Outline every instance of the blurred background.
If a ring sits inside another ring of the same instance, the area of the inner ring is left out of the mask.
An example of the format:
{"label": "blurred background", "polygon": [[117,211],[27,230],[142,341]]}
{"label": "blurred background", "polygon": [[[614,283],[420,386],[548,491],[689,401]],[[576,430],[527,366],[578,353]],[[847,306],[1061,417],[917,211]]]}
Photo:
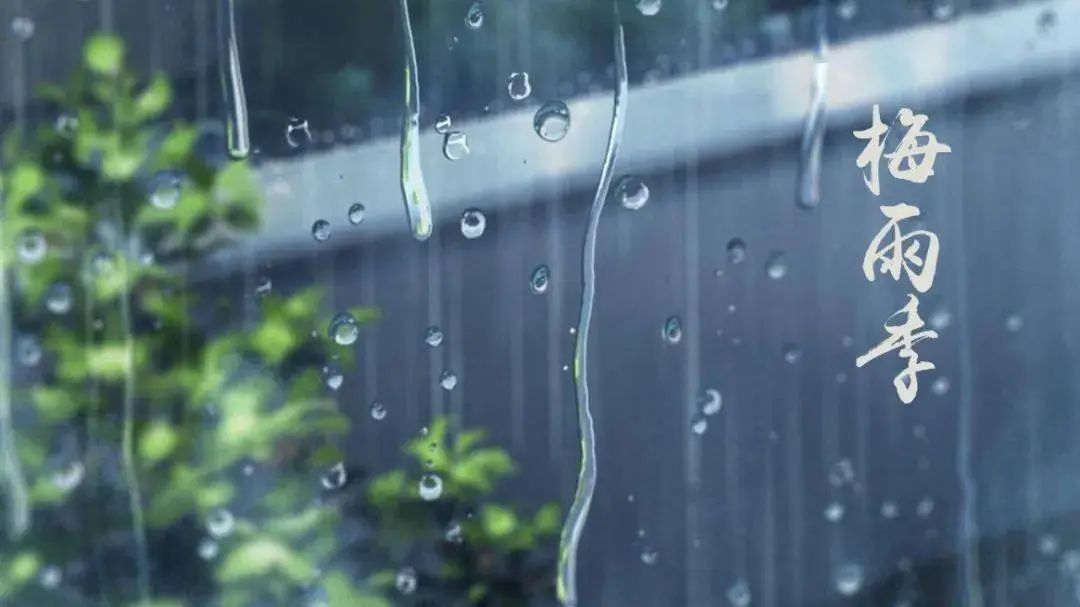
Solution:
{"label": "blurred background", "polygon": [[[620,0],[629,86],[612,190],[599,222],[589,384],[596,429],[598,482],[578,557],[580,606],[1051,606],[1080,604],[1079,325],[1069,319],[1080,304],[1080,211],[1077,206],[1080,117],[1080,4],[1074,0],[838,0]],[[237,454],[228,503],[211,500],[151,530],[140,551],[131,501],[115,497],[102,509],[121,513],[113,556],[94,550],[36,558],[31,575],[0,571],[0,595],[11,605],[148,604],[143,585],[165,605],[553,605],[557,536],[538,511],[526,543],[501,532],[482,505],[494,500],[530,514],[554,501],[564,517],[576,485],[581,453],[573,373],[585,230],[608,140],[616,73],[610,0],[420,1],[408,3],[418,71],[419,152],[434,219],[433,235],[422,242],[409,234],[399,174],[408,46],[397,1],[235,0],[235,21],[251,137],[250,181],[261,211],[217,247],[187,246],[152,263],[179,278],[166,290],[218,305],[181,313],[178,332],[114,377],[119,395],[131,374],[148,386],[187,336],[263,335],[269,301],[319,289],[323,298],[299,301],[302,339],[337,342],[303,356],[322,378],[310,392],[340,413],[342,424],[305,436],[313,453],[330,443],[339,453],[287,471],[281,460],[292,439]],[[155,0],[9,0],[0,7],[0,123],[10,132],[57,124],[57,103],[34,94],[43,84],[67,81],[83,63],[87,37],[107,31],[125,43],[128,68],[142,86],[157,71],[171,83],[171,106],[146,125],[182,120],[196,128],[197,177],[239,163],[226,154],[224,2]],[[206,570],[202,527],[223,512],[239,520],[292,470],[315,479],[295,499],[336,510],[331,527],[344,544],[318,553],[292,587],[263,596],[253,575]],[[918,344],[919,358],[933,362],[912,405],[900,404],[892,382],[905,363],[893,353],[858,369],[854,359],[886,338],[883,323],[906,302],[907,282],[862,277],[862,255],[885,221],[879,205],[918,205],[921,225],[940,237],[941,257],[933,289],[920,297],[920,314],[940,337]],[[856,163],[875,104],[887,125],[903,106],[929,118],[925,128],[949,146],[926,184],[902,183],[882,167],[881,196],[871,194]],[[26,365],[20,336],[48,332],[51,322],[21,311],[19,260],[8,254],[6,389],[11,392],[10,435],[36,437],[43,424],[20,388],[59,381],[47,366],[63,355]],[[507,557],[497,572],[421,533],[373,555],[365,546],[407,502],[429,507],[424,488],[435,468],[458,505],[416,516],[441,526],[480,521],[463,539]],[[451,436],[479,428],[516,470],[468,494],[469,476],[401,448],[443,423]],[[64,430],[97,418],[123,461],[123,419],[149,433],[156,393],[135,391],[139,414],[119,416],[119,396],[82,417],[59,420],[39,444],[42,463],[61,442],[70,461],[84,461],[96,430]],[[0,562],[10,564],[61,531],[92,539],[97,532],[64,519],[74,503],[51,501],[32,520],[36,536],[9,535]],[[420,486],[379,501],[371,481],[406,465],[412,456]],[[545,141],[533,121],[553,101],[565,102],[570,127],[559,141]],[[197,437],[215,430],[197,421],[177,439],[199,461],[218,453]],[[365,597],[333,591],[332,570],[369,578]],[[288,393],[299,358],[257,372]],[[146,468],[140,501],[196,487],[156,486]],[[334,315],[351,309],[358,334],[340,340]],[[6,460],[5,517],[16,509],[10,452]],[[228,385],[207,380],[199,404],[228,392]],[[129,339],[155,329],[117,319]],[[192,395],[213,365],[193,366]],[[464,140],[435,130],[444,114]],[[132,172],[132,183],[153,182],[155,168]],[[22,233],[10,233],[4,247],[25,246]],[[277,349],[253,343],[264,364]],[[118,301],[140,297],[134,282]]]}

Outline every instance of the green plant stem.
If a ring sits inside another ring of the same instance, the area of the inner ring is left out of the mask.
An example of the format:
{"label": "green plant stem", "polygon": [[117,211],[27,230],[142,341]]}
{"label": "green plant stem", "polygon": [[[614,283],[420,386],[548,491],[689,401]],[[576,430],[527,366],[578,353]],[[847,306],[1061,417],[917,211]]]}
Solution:
{"label": "green plant stem", "polygon": [[11,409],[11,371],[10,367],[11,355],[12,308],[7,285],[7,267],[3,257],[6,253],[5,232],[7,227],[0,224],[0,316],[0,397],[0,453],[6,490],[9,537],[16,538],[24,534],[30,526],[30,512],[27,486],[16,446]]}

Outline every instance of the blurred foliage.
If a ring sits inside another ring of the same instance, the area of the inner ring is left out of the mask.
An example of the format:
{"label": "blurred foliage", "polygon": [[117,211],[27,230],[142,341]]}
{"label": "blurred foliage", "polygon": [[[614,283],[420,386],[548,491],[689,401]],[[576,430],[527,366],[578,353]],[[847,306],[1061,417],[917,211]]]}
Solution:
{"label": "blurred foliage", "polygon": [[[253,174],[245,161],[214,166],[195,150],[200,133],[191,125],[166,119],[173,95],[169,80],[158,74],[142,84],[125,69],[125,46],[116,37],[97,35],[86,42],[82,65],[65,86],[48,85],[40,91],[58,119],[31,132],[16,127],[3,142],[0,270],[13,286],[0,307],[20,334],[13,341],[20,382],[0,387],[11,396],[15,443],[2,464],[4,519],[10,523],[0,556],[0,602],[6,605],[117,605],[246,607],[269,605],[377,607],[438,597],[437,604],[517,605],[552,591],[552,539],[559,526],[559,508],[547,505],[529,519],[487,497],[515,465],[504,451],[480,446],[482,433],[465,430],[451,440],[446,420],[435,421],[427,437],[410,442],[404,451],[418,466],[376,476],[351,500],[339,442],[348,432],[350,422],[327,392],[324,364],[350,366],[354,354],[324,334],[329,321],[319,288],[307,288],[288,295],[260,293],[258,319],[237,330],[225,330],[233,304],[203,301],[206,289],[187,285],[188,267],[258,224],[261,203]],[[419,469],[443,479],[442,496],[426,501],[419,496]],[[445,539],[446,516],[463,511],[460,541]],[[32,523],[24,530],[15,515],[21,487]],[[367,539],[351,538],[340,530],[351,524],[373,528]],[[376,309],[351,308],[358,324],[377,320]],[[417,570],[416,589],[401,581]],[[138,584],[138,571],[146,571],[148,584]]]}

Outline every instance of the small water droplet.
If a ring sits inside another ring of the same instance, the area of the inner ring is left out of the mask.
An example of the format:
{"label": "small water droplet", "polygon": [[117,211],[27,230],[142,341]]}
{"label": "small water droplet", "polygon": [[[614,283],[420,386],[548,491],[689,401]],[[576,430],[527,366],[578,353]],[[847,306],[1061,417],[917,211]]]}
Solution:
{"label": "small water droplet", "polygon": [[727,590],[726,596],[729,603],[734,607],[748,607],[751,603],[752,596],[748,584],[745,580],[739,579]]}
{"label": "small water droplet", "polygon": [[850,597],[856,595],[861,589],[863,582],[863,571],[862,567],[856,564],[847,564],[842,566],[837,570],[834,582],[837,590],[841,595]]}
{"label": "small water droplet", "polygon": [[711,5],[714,10],[722,12],[727,9],[730,0],[712,0]]}
{"label": "small water droplet", "polygon": [[327,220],[319,219],[312,224],[311,232],[314,239],[319,242],[323,242],[329,239],[331,235],[331,225]]}
{"label": "small water droplet", "polygon": [[321,483],[324,488],[331,491],[341,489],[346,483],[348,479],[347,471],[343,462],[338,462],[321,476]]}
{"label": "small water droplet", "polygon": [[386,418],[388,412],[386,408],[382,403],[376,401],[371,404],[370,409],[370,414],[373,419],[377,421],[381,421]]}
{"label": "small water droplet", "polygon": [[551,101],[542,105],[537,111],[534,117],[534,130],[545,142],[558,142],[566,136],[571,124],[569,109],[563,101]]}
{"label": "small water droplet", "polygon": [[399,593],[406,595],[410,595],[415,592],[418,583],[415,570],[410,567],[403,567],[397,574],[395,578],[395,586]]}
{"label": "small water droplet", "polygon": [[484,21],[484,15],[481,2],[477,1],[472,4],[467,11],[465,17],[465,24],[469,29],[476,30],[482,26]]}
{"label": "small water droplet", "polygon": [[852,482],[855,476],[852,462],[848,459],[841,459],[833,465],[828,474],[828,480],[830,484],[835,487],[841,487]]}
{"label": "small water droplet", "polygon": [[467,137],[464,133],[457,131],[453,131],[446,134],[444,138],[443,149],[444,157],[452,161],[459,160],[466,157],[470,153]]}
{"label": "small water droplet", "polygon": [[446,370],[441,373],[439,384],[444,390],[451,391],[456,387],[458,380],[456,375],[451,370]]}
{"label": "small water droplet", "polygon": [[232,513],[228,509],[222,508],[217,508],[208,515],[206,522],[207,529],[211,536],[216,539],[220,539],[231,535],[235,527],[235,519]]}
{"label": "small water droplet", "polygon": [[655,16],[660,10],[662,6],[662,0],[636,0],[636,6],[638,11],[645,16]]}
{"label": "small water droplet", "polygon": [[62,136],[69,137],[75,133],[78,129],[79,121],[77,117],[73,115],[65,113],[58,115],[55,121],[54,126],[55,131]]}
{"label": "small water droplet", "polygon": [[165,210],[173,208],[176,204],[180,197],[182,181],[180,174],[174,171],[161,171],[152,178],[149,184],[149,192],[150,202],[157,208]]}
{"label": "small water droplet", "polygon": [[72,306],[73,298],[73,292],[70,284],[57,282],[51,285],[47,290],[45,296],[45,306],[48,311],[54,314],[60,315],[69,312]]}
{"label": "small water droplet", "polygon": [[733,238],[728,243],[726,248],[727,252],[728,261],[733,264],[737,264],[743,262],[746,256],[746,244],[741,238]]}
{"label": "small water droplet", "polygon": [[528,72],[514,72],[509,77],[507,83],[507,91],[512,100],[519,101],[526,99],[531,93],[531,85]]}
{"label": "small water droplet", "polygon": [[63,575],[61,569],[54,565],[47,565],[41,569],[38,578],[40,584],[43,588],[51,590],[57,588],[62,581]]}
{"label": "small water droplet", "polygon": [[947,309],[939,308],[932,313],[929,319],[929,323],[932,329],[940,331],[951,325],[952,319],[952,315]]}
{"label": "small water droplet", "polygon": [[637,210],[641,208],[648,202],[650,191],[647,185],[638,177],[631,175],[627,175],[620,178],[616,184],[614,190],[615,196],[623,208],[630,210]]}
{"label": "small water droplet", "polygon": [[1040,14],[1037,22],[1039,33],[1045,35],[1051,32],[1056,27],[1057,21],[1057,13],[1051,9],[1044,9]]}
{"label": "small water droplet", "polygon": [[287,144],[292,148],[298,148],[308,143],[313,139],[309,128],[308,121],[295,117],[291,117],[286,127],[285,136]]}
{"label": "small water droplet", "polygon": [[337,344],[344,346],[352,345],[357,339],[359,335],[359,325],[355,318],[350,313],[339,313],[330,322],[328,333],[330,338],[334,340]]}
{"label": "small water droplet", "polygon": [[85,467],[80,461],[74,461],[63,467],[52,474],[51,480],[54,486],[62,492],[67,493],[73,490],[79,486],[85,477]]}
{"label": "small water droplet", "polygon": [[550,282],[550,268],[546,265],[540,265],[535,268],[530,278],[530,289],[533,293],[539,295],[547,292]]}
{"label": "small water droplet", "polygon": [[325,376],[325,381],[326,385],[330,390],[337,391],[343,383],[343,375],[338,371],[333,369],[329,369]]}
{"label": "small water droplet", "polygon": [[452,127],[452,118],[447,114],[440,114],[437,118],[434,124],[435,131],[440,134],[447,134]]}
{"label": "small water droplet", "polygon": [[439,475],[432,473],[426,473],[420,479],[418,487],[420,497],[425,501],[434,501],[441,497],[443,490],[443,481]]}
{"label": "small water droplet", "polygon": [[880,511],[882,516],[887,519],[896,519],[899,515],[899,507],[894,501],[886,501],[881,504]]}
{"label": "small water droplet", "polygon": [[673,345],[680,343],[682,336],[681,320],[679,316],[674,315],[669,317],[668,317],[662,327],[662,338],[668,343]]}
{"label": "small water droplet", "polygon": [[659,553],[654,549],[650,547],[646,547],[640,554],[640,558],[643,563],[650,566],[655,565],[659,559]]}
{"label": "small water droplet", "polygon": [[698,399],[698,403],[703,413],[708,416],[717,415],[721,410],[723,405],[722,394],[717,390],[713,388],[707,388]]}
{"label": "small water droplet", "polygon": [[41,231],[33,228],[25,229],[19,236],[17,243],[17,248],[19,259],[24,263],[28,265],[35,265],[44,259],[47,249],[47,243],[45,238]]}
{"label": "small water droplet", "polygon": [[272,291],[272,280],[267,276],[261,276],[256,280],[255,292],[257,295],[264,296],[270,294]]}
{"label": "small water droplet", "polygon": [[1023,327],[1024,322],[1022,317],[1017,314],[1010,314],[1005,321],[1005,328],[1010,332],[1019,332]]}
{"label": "small water droplet", "polygon": [[479,209],[472,208],[466,210],[463,214],[461,220],[461,231],[464,236],[469,239],[474,239],[482,236],[486,228],[486,217]]}
{"label": "small water droplet", "polygon": [[841,0],[836,6],[837,15],[843,20],[848,21],[855,17],[858,11],[858,4],[856,0]]}
{"label": "small water droplet", "polygon": [[1058,553],[1060,548],[1060,544],[1058,540],[1055,536],[1047,534],[1040,537],[1038,547],[1040,553],[1045,556],[1052,556]]}
{"label": "small water droplet", "polygon": [[365,206],[361,203],[354,203],[349,207],[347,215],[349,222],[353,225],[359,225],[364,221],[366,210]]}
{"label": "small water droplet", "polygon": [[794,364],[800,361],[802,356],[802,350],[795,344],[789,343],[784,346],[783,353],[784,360],[789,364]]}
{"label": "small water droplet", "polygon": [[446,542],[454,544],[462,544],[464,539],[463,532],[460,523],[452,522],[446,530],[444,537]]}
{"label": "small water droplet", "polygon": [[11,31],[16,37],[22,41],[27,41],[34,35],[36,28],[35,22],[29,18],[24,16],[20,16],[14,18],[11,22]]}
{"label": "small water droplet", "polygon": [[843,519],[845,512],[844,506],[838,502],[830,502],[825,509],[824,514],[826,521],[833,523],[839,522]]}
{"label": "small water droplet", "polygon": [[693,433],[700,436],[706,432],[708,428],[708,422],[706,418],[703,414],[698,414],[694,416],[691,425],[691,429]]}
{"label": "small water droplet", "polygon": [[948,377],[941,376],[936,378],[932,384],[932,389],[933,393],[939,396],[945,395],[951,389],[951,382]]}
{"label": "small water droplet", "polygon": [[425,343],[432,348],[438,347],[443,341],[444,335],[441,329],[437,326],[428,326],[425,332]]}
{"label": "small water droplet", "polygon": [[769,278],[773,280],[778,280],[782,279],[786,276],[788,269],[784,253],[779,251],[775,251],[769,254],[766,264],[766,272]]}
{"label": "small water droplet", "polygon": [[931,11],[934,18],[940,21],[944,21],[953,17],[955,13],[955,7],[950,0],[938,0],[938,2],[934,4]]}
{"label": "small water droplet", "polygon": [[41,346],[37,338],[31,335],[28,335],[19,337],[16,343],[16,357],[20,364],[24,366],[31,367],[36,366],[40,361],[43,354]]}
{"label": "small water droplet", "polygon": [[916,513],[921,518],[926,518],[930,516],[934,509],[935,505],[934,501],[929,498],[923,498],[918,503],[916,507]]}
{"label": "small water droplet", "polygon": [[207,561],[215,559],[220,551],[218,543],[214,540],[210,538],[203,538],[200,542],[197,548],[197,553],[200,559]]}

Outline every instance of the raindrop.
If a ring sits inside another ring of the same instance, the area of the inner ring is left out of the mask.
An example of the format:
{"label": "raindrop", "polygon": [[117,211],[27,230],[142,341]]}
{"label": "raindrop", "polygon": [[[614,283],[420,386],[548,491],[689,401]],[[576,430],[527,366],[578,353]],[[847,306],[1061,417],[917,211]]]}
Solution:
{"label": "raindrop", "polygon": [[343,383],[343,375],[336,370],[329,370],[325,378],[325,385],[331,390],[335,391],[339,389]]}
{"label": "raindrop", "polygon": [[935,505],[934,501],[929,498],[923,498],[918,503],[916,507],[916,513],[921,518],[926,518],[930,516],[934,509]]}
{"label": "raindrop", "polygon": [[50,312],[58,315],[67,313],[71,309],[73,300],[73,294],[71,286],[66,283],[53,283],[47,290],[45,296],[45,307]]}
{"label": "raindrop", "polygon": [[788,269],[784,253],[779,251],[775,251],[769,254],[766,264],[766,272],[769,278],[773,280],[778,280],[782,279],[786,276]]}
{"label": "raindrop", "polygon": [[830,484],[835,487],[840,487],[851,483],[854,479],[854,469],[851,460],[847,459],[841,459],[835,463],[828,473],[828,480]]}
{"label": "raindrop", "polygon": [[841,0],[836,6],[837,15],[843,20],[848,21],[855,17],[858,11],[858,4],[856,0]]}
{"label": "raindrop", "polygon": [[329,239],[331,232],[331,227],[329,221],[322,219],[318,219],[312,225],[311,232],[314,239],[319,242],[323,242]]}
{"label": "raindrop", "polygon": [[751,603],[752,596],[749,586],[745,580],[739,579],[728,589],[726,595],[729,603],[734,607],[748,607]]}
{"label": "raindrop", "polygon": [[837,590],[843,596],[853,596],[859,592],[863,583],[863,571],[862,567],[856,564],[847,564],[842,566],[837,570],[834,582]]}
{"label": "raindrop", "polygon": [[679,316],[675,315],[668,317],[662,327],[662,336],[665,341],[670,344],[676,344],[680,342],[682,337],[682,333],[681,320]]}
{"label": "raindrop", "polygon": [[410,595],[415,592],[418,583],[416,573],[414,569],[410,567],[403,567],[397,574],[395,580],[395,586],[399,593],[406,595]]}
{"label": "raindrop", "polygon": [[894,519],[898,517],[899,513],[899,509],[896,503],[891,501],[887,501],[882,503],[880,510],[882,516],[887,519]]}
{"label": "raindrop", "polygon": [[942,330],[951,325],[952,319],[952,315],[947,309],[941,308],[932,313],[929,319],[930,326],[935,330]]}
{"label": "raindrop", "polygon": [[702,435],[708,430],[708,422],[704,415],[699,414],[694,416],[691,424],[691,428],[694,434],[698,435]]}
{"label": "raindrop", "polygon": [[944,21],[953,17],[955,13],[955,8],[950,0],[940,0],[932,7],[932,14],[934,18],[940,21]]}
{"label": "raindrop", "polygon": [[717,11],[723,11],[727,9],[730,0],[712,0],[711,3],[712,8]]}
{"label": "raindrop", "polygon": [[324,488],[331,491],[341,489],[346,483],[348,479],[348,475],[345,466],[343,462],[338,462],[321,476],[321,483]]}
{"label": "raindrop", "polygon": [[636,7],[641,14],[645,16],[654,16],[660,11],[662,4],[662,0],[636,0]]}
{"label": "raindrop", "polygon": [[1040,537],[1038,545],[1038,549],[1041,554],[1045,556],[1052,556],[1058,553],[1060,546],[1058,539],[1055,536],[1047,534]]}
{"label": "raindrop", "polygon": [[19,338],[16,343],[16,355],[17,359],[21,365],[29,367],[36,366],[40,361],[42,357],[42,349],[40,344],[36,337],[28,335]]}
{"label": "raindrop", "polygon": [[839,522],[843,519],[845,512],[844,506],[838,502],[830,502],[825,509],[824,514],[826,521],[833,523]]}
{"label": "raindrop", "polygon": [[1039,32],[1044,35],[1048,33],[1054,29],[1057,23],[1057,13],[1051,9],[1045,9],[1039,15],[1037,23]]}
{"label": "raindrop", "polygon": [[359,225],[364,221],[366,209],[362,203],[354,203],[349,207],[347,215],[349,222],[353,225]]}
{"label": "raindrop", "polygon": [[464,236],[469,239],[473,239],[478,238],[483,235],[486,227],[486,218],[480,210],[473,208],[469,208],[463,214],[461,220],[461,231]]}
{"label": "raindrop", "polygon": [[533,293],[538,295],[543,294],[547,291],[550,283],[550,268],[546,265],[540,265],[535,268],[530,278],[530,288]]}
{"label": "raindrop", "polygon": [[433,348],[438,347],[443,341],[444,335],[441,329],[437,326],[428,326],[425,332],[425,336],[424,340],[427,345]]}
{"label": "raindrop", "polygon": [[784,345],[783,356],[786,363],[794,364],[800,361],[802,356],[802,350],[795,344],[789,344]]}
{"label": "raindrop", "polygon": [[11,31],[16,37],[23,41],[29,40],[34,35],[36,27],[34,21],[27,17],[20,16],[14,18],[11,22]]}
{"label": "raindrop", "polygon": [[452,118],[447,114],[440,114],[437,118],[434,124],[435,131],[440,134],[447,134],[450,130],[452,126]]}
{"label": "raindrop", "polygon": [[1019,332],[1023,327],[1023,318],[1017,314],[1010,314],[1005,321],[1005,328],[1010,332]]}
{"label": "raindrop", "polygon": [[386,418],[387,414],[387,408],[381,403],[376,401],[371,404],[369,411],[370,415],[373,419],[377,421],[381,421]]}
{"label": "raindrop", "polygon": [[256,282],[255,292],[257,295],[264,296],[270,294],[272,290],[272,282],[270,278],[266,276],[260,276]]}
{"label": "raindrop", "polygon": [[235,520],[233,515],[228,509],[222,508],[217,508],[210,513],[206,521],[207,530],[213,538],[220,539],[231,535],[235,527]]}
{"label": "raindrop", "polygon": [[933,381],[932,388],[933,393],[939,396],[945,395],[951,389],[951,382],[948,377],[940,376]]}
{"label": "raindrop", "polygon": [[443,481],[439,475],[432,473],[427,473],[422,476],[419,482],[418,489],[420,497],[425,501],[434,501],[441,497],[443,490]]}
{"label": "raindrop", "polygon": [[715,415],[721,411],[723,404],[722,395],[718,390],[711,388],[707,388],[698,399],[699,404],[703,413],[708,416]]}
{"label": "raindrop", "polygon": [[512,100],[519,101],[526,99],[531,93],[531,86],[528,72],[514,72],[509,77],[507,83],[507,91]]}
{"label": "raindrop", "polygon": [[444,535],[444,538],[446,542],[454,544],[460,544],[464,541],[463,531],[460,523],[452,522],[448,527]]}
{"label": "raindrop", "polygon": [[476,30],[482,26],[484,21],[484,16],[481,2],[477,1],[472,4],[467,11],[465,17],[465,24],[469,29]]}
{"label": "raindrop", "polygon": [[77,131],[79,124],[78,118],[70,114],[62,113],[56,119],[54,126],[56,132],[63,136],[67,137],[72,135]]}
{"label": "raindrop", "polygon": [[328,333],[330,338],[334,340],[337,344],[344,346],[352,345],[357,340],[359,333],[359,326],[355,318],[350,313],[339,313],[330,322]]}
{"label": "raindrop", "polygon": [[286,127],[285,136],[287,144],[292,148],[298,148],[312,140],[312,136],[310,132],[308,122],[299,118],[291,117]]}
{"label": "raindrop", "polygon": [[19,258],[24,264],[33,265],[39,263],[45,256],[47,249],[47,244],[44,235],[38,229],[30,228],[22,232],[18,238],[17,249]]}
{"label": "raindrop", "polygon": [[1075,575],[1080,574],[1080,550],[1075,549],[1071,549],[1062,554],[1060,562],[1060,568],[1070,575]]}
{"label": "raindrop", "polygon": [[181,189],[181,179],[179,173],[172,171],[162,171],[153,177],[150,183],[150,201],[155,207],[165,210],[173,208],[176,204],[180,197]]}
{"label": "raindrop", "polygon": [[451,370],[444,370],[441,375],[439,382],[441,387],[445,390],[450,391],[456,387],[458,380],[457,376]]}
{"label": "raindrop", "polygon": [[654,549],[650,547],[646,547],[640,554],[640,558],[643,563],[650,566],[655,565],[659,559],[659,553]]}
{"label": "raindrop", "polygon": [[619,179],[615,186],[614,190],[616,198],[623,208],[630,210],[637,210],[641,208],[648,202],[650,191],[647,185],[640,179],[631,175],[626,175]]}
{"label": "raindrop", "polygon": [[74,461],[63,468],[53,473],[51,480],[54,486],[61,491],[65,493],[70,492],[80,485],[85,476],[85,468],[82,463],[78,461]]}
{"label": "raindrop", "polygon": [[42,568],[38,578],[40,584],[43,588],[50,589],[54,589],[60,585],[63,576],[60,568],[54,565],[49,565]]}
{"label": "raindrop", "polygon": [[534,129],[541,139],[550,142],[557,142],[565,137],[570,127],[570,116],[569,109],[563,101],[551,101],[542,105],[535,114],[533,123]]}
{"label": "raindrop", "polygon": [[469,155],[469,149],[467,137],[464,133],[457,131],[452,131],[445,135],[443,146],[443,154],[449,160],[454,161],[459,160]]}
{"label": "raindrop", "polygon": [[219,553],[219,546],[217,542],[210,538],[203,538],[198,545],[197,550],[198,555],[202,560],[207,561],[215,559]]}
{"label": "raindrop", "polygon": [[728,261],[733,264],[737,264],[743,262],[746,256],[746,242],[739,238],[733,238],[728,243],[726,248],[727,252]]}

